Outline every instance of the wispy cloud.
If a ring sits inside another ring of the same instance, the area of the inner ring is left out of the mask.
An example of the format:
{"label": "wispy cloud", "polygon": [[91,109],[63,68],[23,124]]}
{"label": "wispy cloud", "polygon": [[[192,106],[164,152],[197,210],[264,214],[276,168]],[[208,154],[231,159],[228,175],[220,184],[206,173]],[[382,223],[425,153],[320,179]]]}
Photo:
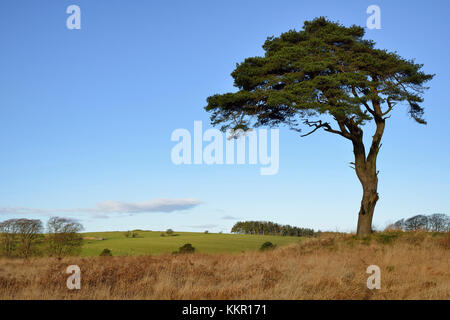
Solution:
{"label": "wispy cloud", "polygon": [[31,214],[48,214],[49,210],[50,212],[52,210],[42,209],[33,208],[21,207],[0,207],[0,214],[14,214],[12,215],[19,214],[26,214],[24,215]]}
{"label": "wispy cloud", "polygon": [[193,208],[201,204],[199,200],[191,198],[183,199],[171,199],[159,198],[149,201],[136,203],[130,202],[108,201],[98,203],[95,207],[91,208],[52,209],[45,209],[21,207],[0,207],[0,214],[7,214],[14,215],[25,214],[23,215],[32,214],[51,215],[61,213],[92,213],[94,218],[107,218],[109,214],[117,213],[118,214],[122,213],[133,214],[138,213],[167,212],[181,211]]}
{"label": "wispy cloud", "polygon": [[198,229],[202,229],[215,228],[219,226],[220,225],[212,224],[205,224],[201,225],[197,225],[189,226],[187,227]]}
{"label": "wispy cloud", "polygon": [[238,220],[239,218],[229,215],[226,215],[222,217],[222,219],[227,220]]}
{"label": "wispy cloud", "polygon": [[170,212],[190,209],[200,204],[201,202],[195,199],[156,199],[147,202],[135,203],[127,203],[115,201],[108,201],[97,204],[97,207],[93,210],[97,212],[110,213],[136,213],[159,212]]}

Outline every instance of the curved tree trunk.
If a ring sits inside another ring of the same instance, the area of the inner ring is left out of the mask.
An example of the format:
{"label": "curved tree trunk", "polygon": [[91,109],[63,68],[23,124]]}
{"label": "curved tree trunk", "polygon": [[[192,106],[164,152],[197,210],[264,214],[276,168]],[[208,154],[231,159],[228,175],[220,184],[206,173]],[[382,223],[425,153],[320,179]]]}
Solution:
{"label": "curved tree trunk", "polygon": [[360,210],[358,216],[357,237],[360,238],[370,235],[372,232],[372,220],[376,204],[379,198],[377,190],[378,186],[378,179],[377,175],[376,162],[384,126],[384,121],[378,124],[376,133],[373,138],[372,144],[367,159],[362,137],[362,132],[358,137],[353,140],[353,146],[355,158],[355,170],[362,186],[363,193]]}
{"label": "curved tree trunk", "polygon": [[[358,216],[357,237],[360,238],[370,235],[372,232],[372,221],[375,207],[379,198],[377,190],[378,188],[378,173],[376,165],[378,156],[385,127],[385,120],[387,119],[382,117],[386,114],[381,111],[380,103],[378,99],[372,99],[373,110],[365,103],[367,109],[374,119],[376,125],[376,129],[371,142],[369,151],[366,158],[366,152],[363,137],[363,132],[359,125],[351,119],[336,119],[341,130],[337,133],[352,141],[353,147],[353,151],[355,159],[354,168],[363,188],[363,195],[360,210]],[[329,126],[326,131],[334,132]],[[391,104],[388,102],[390,108],[392,108]],[[373,89],[376,95],[376,89]]]}
{"label": "curved tree trunk", "polygon": [[375,207],[379,197],[377,191],[378,180],[376,174],[372,174],[361,174],[365,177],[361,182],[363,189],[363,197],[362,197],[360,210],[358,215],[357,236],[359,238],[364,237],[372,233],[372,221]]}

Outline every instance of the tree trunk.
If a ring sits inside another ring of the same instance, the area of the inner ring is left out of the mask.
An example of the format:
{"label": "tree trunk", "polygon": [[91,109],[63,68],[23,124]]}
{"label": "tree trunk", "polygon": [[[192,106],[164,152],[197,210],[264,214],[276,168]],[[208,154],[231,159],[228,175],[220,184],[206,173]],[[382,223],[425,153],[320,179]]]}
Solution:
{"label": "tree trunk", "polygon": [[[354,141],[355,169],[362,186],[363,193],[360,210],[358,216],[357,237],[360,238],[370,235],[372,232],[372,220],[375,207],[379,197],[377,191],[378,185],[378,181],[376,165],[376,157],[377,153],[371,152],[366,159],[365,151],[361,136],[358,140]],[[378,151],[377,147],[376,151]]]}
{"label": "tree trunk", "polygon": [[375,172],[375,175],[370,174],[366,174],[365,179],[360,181],[363,187],[363,196],[361,201],[361,205],[358,217],[357,234],[358,238],[364,237],[370,235],[372,232],[372,220],[374,212],[375,207],[379,197],[378,198],[377,188],[378,180]]}

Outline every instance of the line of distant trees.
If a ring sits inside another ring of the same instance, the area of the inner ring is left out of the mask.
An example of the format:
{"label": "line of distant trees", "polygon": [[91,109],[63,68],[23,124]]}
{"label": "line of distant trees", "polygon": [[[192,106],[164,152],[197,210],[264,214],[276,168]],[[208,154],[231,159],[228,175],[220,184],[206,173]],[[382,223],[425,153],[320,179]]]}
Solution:
{"label": "line of distant trees", "polygon": [[450,216],[440,213],[436,213],[429,215],[416,215],[407,219],[403,219],[399,220],[392,224],[387,227],[387,229],[392,229],[406,231],[418,231],[441,232],[450,232]]}
{"label": "line of distant trees", "polygon": [[314,236],[314,230],[306,228],[300,228],[295,226],[285,225],[281,225],[273,222],[267,221],[240,221],[233,226],[231,230],[232,233],[245,234],[268,235],[293,236]]}
{"label": "line of distant trees", "polygon": [[82,238],[79,232],[83,230],[83,226],[78,222],[74,220],[60,217],[52,217],[48,220],[46,228],[47,234],[44,234],[44,227],[41,220],[33,219],[10,219],[0,223],[0,256],[27,258],[33,256],[45,255],[59,257],[80,254],[82,245]]}

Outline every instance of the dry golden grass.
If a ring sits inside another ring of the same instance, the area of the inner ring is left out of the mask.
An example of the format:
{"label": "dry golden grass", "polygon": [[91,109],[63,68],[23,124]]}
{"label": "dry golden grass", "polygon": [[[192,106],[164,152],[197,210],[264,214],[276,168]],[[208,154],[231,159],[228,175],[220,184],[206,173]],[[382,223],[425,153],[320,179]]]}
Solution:
{"label": "dry golden grass", "polygon": [[[39,258],[28,260],[0,260],[0,299],[7,299],[450,299],[450,235],[438,236],[422,233],[384,233],[365,240],[356,240],[350,235],[327,235],[306,241],[302,244],[278,248],[272,251],[237,254],[199,254],[123,257],[67,258],[60,260],[48,258]],[[80,265],[82,290],[67,290],[65,268],[73,264]],[[367,277],[366,270],[369,265],[378,265],[381,269],[381,290],[369,290],[366,285]]]}

